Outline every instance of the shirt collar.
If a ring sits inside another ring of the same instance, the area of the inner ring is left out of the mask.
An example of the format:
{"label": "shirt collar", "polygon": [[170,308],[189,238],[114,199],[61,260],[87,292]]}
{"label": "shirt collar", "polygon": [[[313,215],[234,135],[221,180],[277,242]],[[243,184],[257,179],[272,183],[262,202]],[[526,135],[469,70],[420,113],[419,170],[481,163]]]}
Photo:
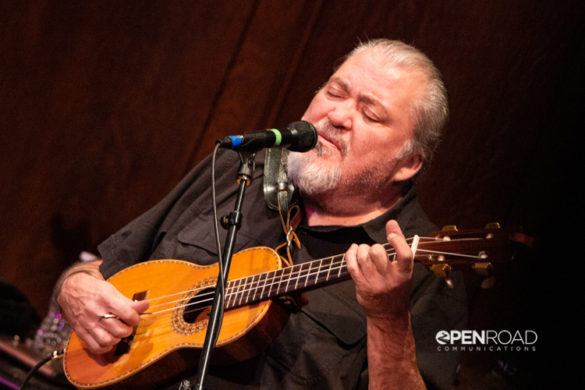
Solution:
{"label": "shirt collar", "polygon": [[405,221],[402,212],[412,201],[416,199],[416,192],[414,186],[410,186],[403,197],[391,208],[381,215],[371,220],[361,224],[350,226],[335,225],[329,226],[308,226],[306,223],[306,219],[304,215],[299,228],[309,231],[318,232],[327,232],[340,231],[346,229],[361,229],[375,242],[381,243],[386,242],[386,237],[385,226],[387,221],[391,219],[396,219],[401,227]]}

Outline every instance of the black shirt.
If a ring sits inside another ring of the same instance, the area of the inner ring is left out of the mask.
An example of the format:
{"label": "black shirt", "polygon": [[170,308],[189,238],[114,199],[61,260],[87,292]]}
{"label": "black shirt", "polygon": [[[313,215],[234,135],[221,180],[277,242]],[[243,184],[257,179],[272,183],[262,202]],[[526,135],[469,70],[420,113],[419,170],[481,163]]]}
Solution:
{"label": "black shirt", "polygon": [[[212,367],[206,380],[207,388],[310,388],[350,389],[367,387],[366,322],[363,310],[356,300],[353,282],[349,280],[305,293],[309,301],[299,312],[291,314],[283,330],[264,353],[249,360],[226,367]],[[99,248],[104,261],[101,269],[106,277],[134,263],[150,259],[171,258],[187,260],[202,264],[210,264],[216,261],[217,253],[211,212],[210,161],[209,157],[192,170],[171,193],[157,205],[102,243]],[[411,313],[419,368],[428,388],[451,388],[459,353],[438,351],[435,336],[438,330],[463,329],[466,319],[466,301],[462,277],[454,276],[455,289],[449,289],[444,282],[433,275],[421,264],[415,263],[411,299]],[[418,203],[415,192],[412,187],[398,204],[381,216],[358,226],[309,226],[303,221],[296,230],[303,247],[293,252],[295,263],[344,253],[352,243],[385,243],[385,222],[389,219],[396,219],[407,237],[415,234],[424,235],[435,229]],[[285,241],[278,214],[266,207],[262,193],[263,153],[256,158],[256,168],[252,184],[247,188],[242,209],[243,219],[235,245],[235,251],[254,246],[275,247]],[[218,215],[226,215],[233,209],[237,187],[236,178],[239,160],[233,151],[219,154],[216,166]],[[196,366],[183,377],[195,375]],[[224,242],[225,230],[221,229],[220,243]]]}

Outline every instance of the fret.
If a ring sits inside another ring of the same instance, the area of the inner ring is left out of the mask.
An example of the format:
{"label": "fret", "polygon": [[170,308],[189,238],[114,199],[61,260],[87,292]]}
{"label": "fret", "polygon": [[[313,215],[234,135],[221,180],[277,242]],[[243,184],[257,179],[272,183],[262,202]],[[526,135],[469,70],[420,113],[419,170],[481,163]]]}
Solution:
{"label": "fret", "polygon": [[239,280],[235,280],[233,281],[229,281],[227,282],[226,291],[225,293],[227,297],[225,304],[225,308],[231,308],[233,304],[233,300],[235,299],[235,294],[236,296],[235,290],[237,290],[237,285],[239,284]]}
{"label": "fret", "polygon": [[322,266],[324,258],[322,258],[319,262],[318,270],[316,274],[314,285],[318,285],[318,284],[320,280],[319,278],[322,271]]}
{"label": "fret", "polygon": [[237,301],[238,299],[240,303],[244,294],[246,282],[246,279],[239,279],[238,284],[233,301],[235,302],[233,304],[234,306],[239,303]]}
{"label": "fret", "polygon": [[279,269],[275,271],[274,285],[275,284],[276,285],[276,289],[275,290],[274,295],[277,296],[282,294],[281,290],[283,278],[283,269]]}
{"label": "fret", "polygon": [[331,270],[334,263],[333,261],[334,257],[331,257],[327,258],[329,261],[329,268],[328,266],[327,274],[325,280],[328,281],[329,281],[330,275]]}
{"label": "fret", "polygon": [[[257,288],[257,286],[258,280],[260,276],[260,274],[256,274],[258,275],[254,275],[251,279],[247,278],[248,280],[245,285],[246,288],[244,290],[246,291],[244,303],[249,303],[253,300],[253,296],[251,299],[250,297],[251,291]],[[241,304],[241,299],[240,302]]]}
{"label": "fret", "polygon": [[237,291],[238,305],[241,305],[243,299],[247,291],[247,287],[249,284],[252,277],[241,278],[240,280]]}
{"label": "fret", "polygon": [[286,285],[284,291],[286,293],[290,291],[289,289],[289,285],[292,278],[292,274],[294,267],[295,266],[292,266],[284,269],[288,270],[288,275],[286,279],[287,279]]}
{"label": "fret", "polygon": [[302,264],[298,267],[298,271],[296,273],[297,277],[296,275],[295,280],[296,278],[294,290],[297,290],[298,288],[298,283],[300,279],[301,271],[302,273],[302,268],[304,264]]}
{"label": "fret", "polygon": [[258,287],[259,280],[260,278],[260,274],[256,275],[255,274],[253,278],[248,280],[245,287],[244,291],[246,291],[246,297],[245,302],[248,303],[252,303],[254,300],[254,295]]}
{"label": "fret", "polygon": [[337,277],[340,278],[341,276],[342,269],[345,267],[343,265],[345,261],[345,255],[346,254],[342,255],[342,258],[340,263],[339,264],[340,267],[339,270]]}
{"label": "fret", "polygon": [[281,294],[280,290],[282,279],[282,269],[279,269],[274,271],[273,285],[275,285],[276,286],[274,294],[276,296]]}
{"label": "fret", "polygon": [[265,297],[264,295],[267,284],[267,280],[269,276],[269,272],[266,272],[262,274],[261,283],[261,287],[258,299],[261,300],[265,299]]}
{"label": "fret", "polygon": [[[311,264],[310,262],[306,262],[308,263],[304,263],[301,269],[301,271],[299,275],[299,283],[304,276],[305,280],[305,284],[301,283],[301,287],[306,287],[306,281],[308,277],[308,272],[309,271],[305,269],[305,267],[307,264],[310,270]],[[307,276],[305,276],[306,274]]]}
{"label": "fret", "polygon": [[304,287],[307,287],[308,281],[309,283],[309,279],[311,272],[311,270],[313,262],[309,262],[309,267],[306,275]]}
{"label": "fret", "polygon": [[257,285],[255,289],[254,295],[253,297],[254,301],[258,301],[262,299],[262,294],[264,290],[266,284],[267,274],[263,273],[259,275],[259,276]]}
{"label": "fret", "polygon": [[267,275],[267,280],[269,276],[271,277],[270,282],[268,285],[269,287],[265,297],[263,293],[263,300],[272,296],[271,294],[273,286],[274,286],[275,282],[276,271],[269,271]]}

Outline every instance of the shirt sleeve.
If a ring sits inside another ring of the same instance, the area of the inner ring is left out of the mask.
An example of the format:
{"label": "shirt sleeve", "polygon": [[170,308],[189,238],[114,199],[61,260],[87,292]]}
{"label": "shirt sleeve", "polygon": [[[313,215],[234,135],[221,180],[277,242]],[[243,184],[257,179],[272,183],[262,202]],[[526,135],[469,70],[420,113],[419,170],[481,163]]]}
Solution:
{"label": "shirt sleeve", "polygon": [[467,322],[467,302],[463,276],[460,272],[453,272],[450,276],[453,283],[453,288],[448,287],[444,280],[436,276],[418,262],[415,266],[415,274],[412,281],[417,283],[411,297],[411,316],[416,348],[416,353],[419,369],[428,389],[451,389],[455,379],[457,369],[460,359],[460,352],[442,350],[436,340],[437,331],[444,330],[464,329]]}

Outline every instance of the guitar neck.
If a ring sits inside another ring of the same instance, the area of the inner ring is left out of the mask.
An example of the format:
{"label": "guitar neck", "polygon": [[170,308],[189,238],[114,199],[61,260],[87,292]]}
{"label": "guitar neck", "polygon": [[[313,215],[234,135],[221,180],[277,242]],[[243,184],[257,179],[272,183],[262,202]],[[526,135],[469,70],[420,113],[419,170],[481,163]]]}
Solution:
{"label": "guitar neck", "polygon": [[[483,274],[491,270],[493,260],[510,258],[508,244],[510,239],[507,233],[497,228],[490,227],[483,230],[469,231],[444,230],[425,237],[419,237],[418,250],[415,250],[415,259],[431,269],[436,275],[446,278],[452,268],[472,266],[476,271]],[[302,291],[350,279],[344,253],[333,256],[229,281],[226,288],[226,295],[225,308],[229,309],[252,304],[296,291]],[[387,254],[393,254],[393,249],[386,247]]]}
{"label": "guitar neck", "polygon": [[307,290],[349,279],[350,275],[347,269],[344,255],[336,255],[329,257],[311,261],[251,276],[229,281],[226,287],[226,299],[225,308],[230,309],[248,305],[293,292]]}

